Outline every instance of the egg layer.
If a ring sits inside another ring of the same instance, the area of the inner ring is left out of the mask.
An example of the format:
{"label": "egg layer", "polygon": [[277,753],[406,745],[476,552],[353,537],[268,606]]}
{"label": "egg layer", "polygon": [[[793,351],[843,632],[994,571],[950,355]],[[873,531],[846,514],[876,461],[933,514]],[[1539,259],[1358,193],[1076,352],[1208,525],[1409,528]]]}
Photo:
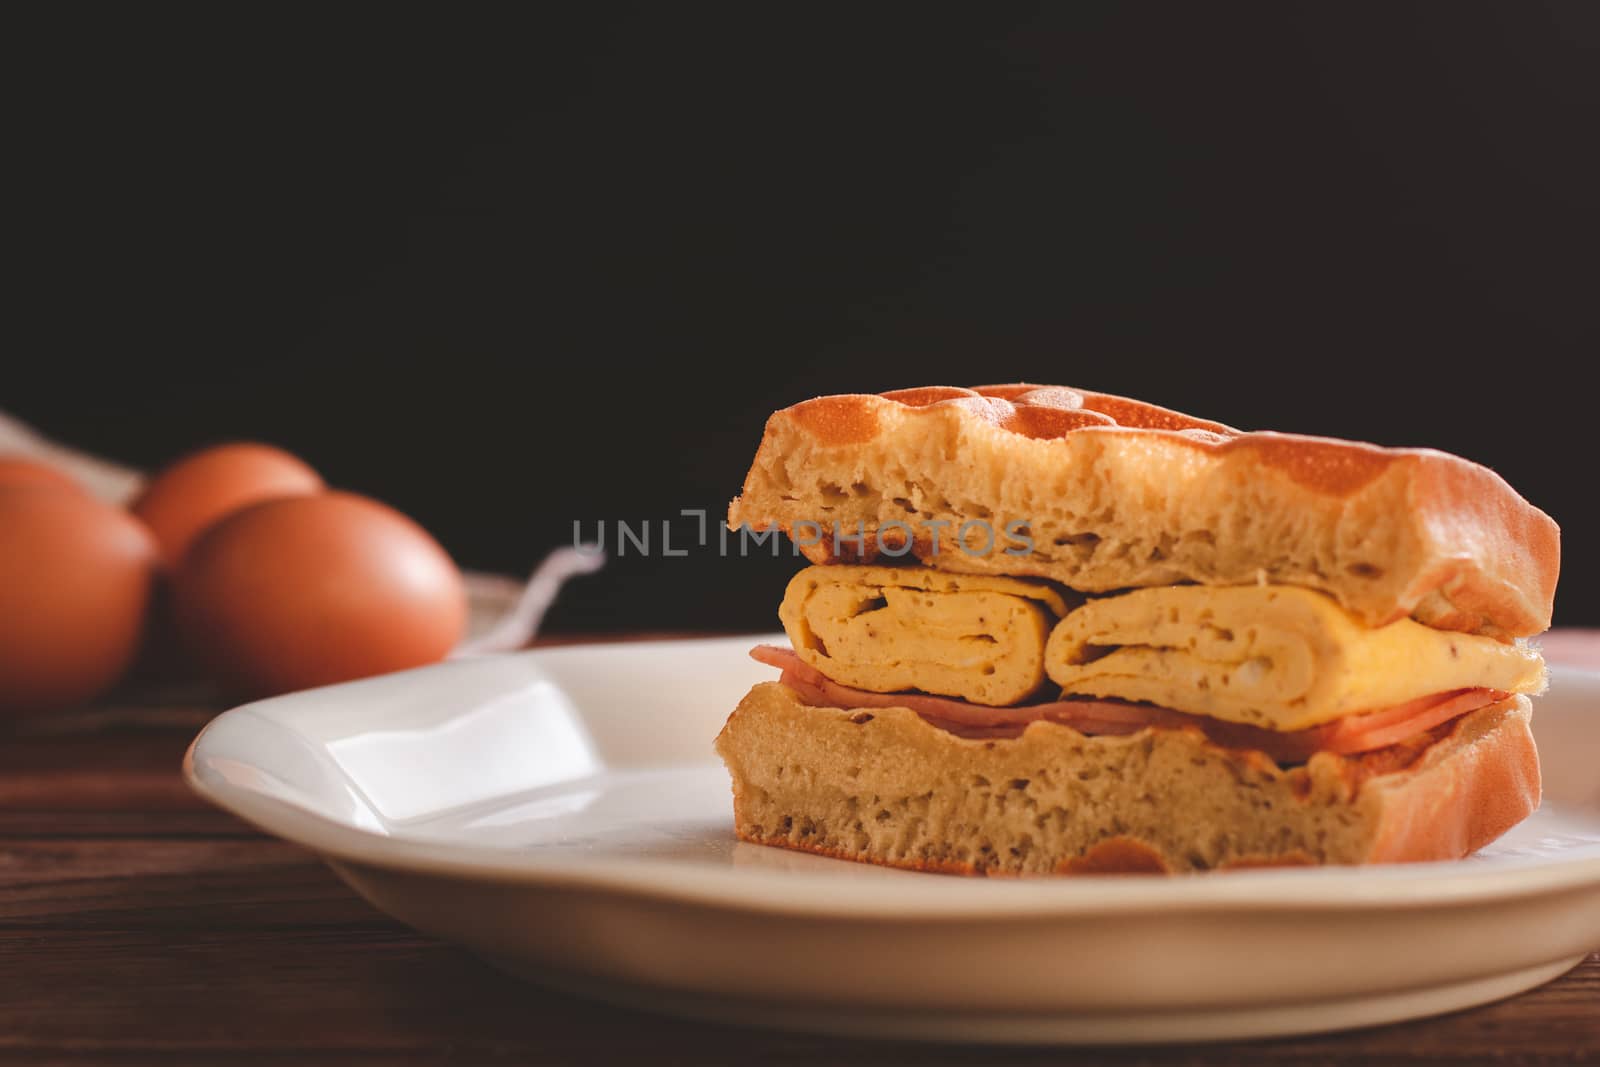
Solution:
{"label": "egg layer", "polygon": [[778,613],[794,649],[804,661],[838,683],[879,693],[912,689],[994,706],[1016,704],[1032,696],[1045,683],[1045,646],[1053,624],[1069,610],[1063,595],[1050,584],[1013,578],[950,574],[925,568],[834,565],[810,567],[794,576]]}
{"label": "egg layer", "polygon": [[1435,630],[1407,618],[1375,629],[1362,625],[1326,595],[1295,587],[1265,585],[1233,587],[1180,586],[1144,589],[1091,600],[1065,616],[1047,641],[1046,670],[1065,694],[1143,701],[1182,711],[1284,731],[1306,729],[1353,713],[1389,707],[1443,691],[1479,687],[1518,693],[1538,692],[1544,685],[1543,659],[1532,649],[1479,636]]}

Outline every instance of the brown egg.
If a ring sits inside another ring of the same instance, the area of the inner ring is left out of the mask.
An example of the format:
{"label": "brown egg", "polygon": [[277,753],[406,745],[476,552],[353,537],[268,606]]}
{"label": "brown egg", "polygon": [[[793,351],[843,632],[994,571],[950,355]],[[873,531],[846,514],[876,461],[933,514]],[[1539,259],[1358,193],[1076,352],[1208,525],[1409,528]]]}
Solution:
{"label": "brown egg", "polygon": [[234,511],[265,500],[320,493],[325,485],[316,472],[290,453],[266,444],[233,443],[210,447],[181,458],[159,472],[131,505],[133,513],[149,527],[157,539],[164,566],[174,568],[194,539],[209,526]]}
{"label": "brown egg", "polygon": [[18,456],[0,456],[0,489],[18,486],[51,486],[59,488],[82,489],[77,481],[59,468],[35,459]]}
{"label": "brown egg", "polygon": [[467,616],[462,576],[445,551],[416,523],[381,503],[347,492],[328,493],[258,503],[221,520],[194,542],[174,575],[174,610],[185,644],[226,684],[246,696],[268,695],[422,665],[443,658],[461,637]]}
{"label": "brown egg", "polygon": [[157,548],[149,532],[127,513],[82,493],[48,485],[0,488],[0,710],[9,712],[49,710],[88,701],[111,687],[128,668],[138,648],[154,581]]}

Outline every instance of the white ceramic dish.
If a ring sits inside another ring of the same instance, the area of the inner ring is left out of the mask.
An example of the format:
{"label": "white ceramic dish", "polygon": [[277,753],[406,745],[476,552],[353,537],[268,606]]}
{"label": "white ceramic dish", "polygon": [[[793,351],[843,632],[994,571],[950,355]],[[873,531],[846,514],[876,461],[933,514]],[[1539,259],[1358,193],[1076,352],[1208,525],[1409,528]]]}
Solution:
{"label": "white ceramic dish", "polygon": [[1374,1024],[1452,1010],[1515,994],[1565,972],[1600,940],[1600,675],[1558,670],[1534,716],[1547,776],[1545,808],[1503,840],[1466,862],[1385,867],[1246,871],[1170,878],[967,879],[880,869],[735,842],[728,783],[710,741],[747,686],[773,674],[744,655],[758,637],[559,648],[450,664],[253,703],[219,716],[191,746],[185,773],[201,795],[271,832],[316,851],[374,905],[423,931],[466,946],[519,975],[600,997],[687,1015],[855,1034],[1009,1042],[1179,1041],[1273,1035]]}

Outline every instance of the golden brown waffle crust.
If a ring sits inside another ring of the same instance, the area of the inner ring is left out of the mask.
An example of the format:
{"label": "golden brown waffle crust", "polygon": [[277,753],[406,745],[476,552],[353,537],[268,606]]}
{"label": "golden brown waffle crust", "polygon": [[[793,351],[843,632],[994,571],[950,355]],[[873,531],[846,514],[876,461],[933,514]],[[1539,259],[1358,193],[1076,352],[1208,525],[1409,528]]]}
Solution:
{"label": "golden brown waffle crust", "polygon": [[[810,522],[829,532],[803,550],[816,563],[869,562],[902,552],[948,571],[1046,577],[1088,593],[1187,582],[1225,585],[1266,581],[1321,589],[1370,626],[1410,615],[1431,626],[1512,639],[1548,628],[1559,565],[1559,527],[1490,469],[1442,452],[1269,432],[1246,433],[1131,399],[1061,387],[1017,384],[968,388],[942,387],[818,397],[773,414],[740,495],[729,507],[729,525],[811,532]],[[970,554],[953,547],[954,533],[972,521],[999,533],[1010,523],[1025,524],[1031,552]],[[937,555],[927,530],[944,531]]]}
{"label": "golden brown waffle crust", "polygon": [[973,740],[949,734],[904,708],[841,709],[806,706],[780,682],[754,686],[730,717],[715,743],[732,776],[736,831],[743,840],[858,861],[943,873],[1004,875],[1173,872],[1259,866],[1404,862],[1460,858],[1488,844],[1537,808],[1540,794],[1539,764],[1529,727],[1531,703],[1520,696],[1479,709],[1406,745],[1360,758],[1319,754],[1302,766],[1283,769],[1259,752],[1219,748],[1193,729],[1149,729],[1126,737],[1089,737],[1058,723],[1034,723],[1017,739]]}

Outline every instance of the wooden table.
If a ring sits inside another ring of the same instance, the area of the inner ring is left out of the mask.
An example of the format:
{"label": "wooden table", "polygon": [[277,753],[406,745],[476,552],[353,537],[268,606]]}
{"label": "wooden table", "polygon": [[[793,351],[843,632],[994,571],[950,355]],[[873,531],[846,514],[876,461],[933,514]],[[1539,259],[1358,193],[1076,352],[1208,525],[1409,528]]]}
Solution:
{"label": "wooden table", "polygon": [[[259,834],[192,797],[178,776],[180,757],[213,708],[172,703],[104,708],[21,727],[0,727],[0,1062],[253,1063],[263,1061],[366,1063],[472,1061],[687,1064],[1099,1062],[1183,1064],[1405,1062],[1510,1064],[1600,1062],[1600,954],[1555,982],[1512,1000],[1432,1020],[1329,1036],[1191,1048],[1102,1050],[998,1049],[852,1041],[685,1022],[590,1003],[517,983],[461,951],[414,933],[367,906],[305,851]],[[1600,665],[1600,633],[1568,633],[1549,643],[1551,657]]]}

